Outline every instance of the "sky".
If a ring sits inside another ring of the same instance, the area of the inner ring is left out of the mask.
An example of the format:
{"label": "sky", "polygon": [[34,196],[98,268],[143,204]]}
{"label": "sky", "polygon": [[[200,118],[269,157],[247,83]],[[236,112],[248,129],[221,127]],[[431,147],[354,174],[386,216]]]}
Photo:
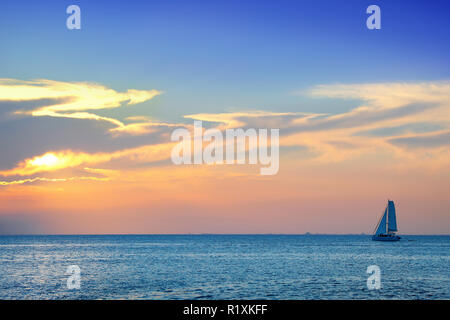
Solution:
{"label": "sky", "polygon": [[[229,0],[225,1],[40,1],[4,0],[0,7],[0,234],[251,233],[372,233],[388,199],[394,200],[397,208],[399,232],[405,234],[450,234],[450,35],[450,4],[446,1],[364,1],[360,0],[276,1]],[[192,129],[194,120],[201,120],[206,128],[279,128],[280,165],[277,174],[269,176],[260,175],[260,165],[174,165],[171,160],[171,133],[178,128]],[[81,30],[68,30],[66,8],[74,3],[81,8]],[[381,30],[368,30],[366,8],[373,3],[381,8]]]}

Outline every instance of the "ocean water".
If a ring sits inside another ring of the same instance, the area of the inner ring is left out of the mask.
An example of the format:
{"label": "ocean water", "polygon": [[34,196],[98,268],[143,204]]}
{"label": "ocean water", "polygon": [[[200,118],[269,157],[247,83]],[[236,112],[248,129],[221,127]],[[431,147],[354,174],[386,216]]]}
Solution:
{"label": "ocean water", "polygon": [[[0,299],[450,299],[450,236],[403,236],[402,241],[392,243],[371,241],[369,236],[351,235],[100,235],[94,236],[0,236]],[[377,290],[368,290],[366,268],[371,265],[378,265],[381,271],[381,288]],[[68,289],[66,269],[71,265],[79,265],[81,284],[80,289]]]}

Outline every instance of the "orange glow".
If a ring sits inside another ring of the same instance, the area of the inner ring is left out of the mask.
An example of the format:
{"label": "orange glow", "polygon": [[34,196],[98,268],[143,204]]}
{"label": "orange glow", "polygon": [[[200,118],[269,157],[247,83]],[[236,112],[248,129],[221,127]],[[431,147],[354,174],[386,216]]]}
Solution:
{"label": "orange glow", "polygon": [[57,166],[58,162],[60,162],[60,161],[57,156],[52,153],[48,153],[43,156],[39,157],[36,157],[30,160],[29,161],[30,165],[35,166],[53,167]]}
{"label": "orange glow", "polygon": [[[121,93],[99,86],[38,82],[44,85],[25,91],[24,98],[58,97],[65,91],[79,94],[77,102],[33,110],[52,117],[69,117],[84,121],[88,119],[109,121],[117,126],[105,130],[113,143],[126,135],[133,147],[120,143],[114,151],[104,152],[100,145],[98,151],[88,152],[72,149],[70,145],[61,150],[47,149],[43,154],[29,154],[0,172],[0,217],[25,212],[45,222],[46,228],[38,232],[75,233],[278,233],[322,232],[327,233],[371,232],[386,198],[395,199],[401,233],[447,233],[450,228],[450,170],[450,150],[446,138],[450,128],[450,87],[449,83],[413,84],[379,84],[318,86],[310,90],[310,94],[322,97],[359,99],[363,101],[359,107],[337,114],[313,114],[269,112],[265,111],[191,114],[184,118],[208,121],[208,125],[220,129],[261,124],[261,128],[280,125],[280,169],[276,176],[259,176],[259,166],[243,165],[173,165],[170,160],[172,148],[179,142],[170,142],[170,129],[181,126],[190,128],[190,124],[169,123],[137,115],[120,120],[83,111],[97,109],[87,107],[84,102],[100,103],[99,108],[112,108],[128,100],[130,105],[150,98],[151,93],[128,91]],[[4,93],[19,99],[26,82],[8,92],[9,84],[0,82],[0,95]],[[429,132],[412,130],[410,126],[423,123],[434,129]],[[392,139],[413,141],[409,144],[393,143]],[[148,142],[138,135],[143,134],[156,138]],[[413,112],[404,111],[409,105],[417,105]],[[395,112],[393,117],[383,116],[386,110]],[[406,130],[394,131],[397,126]],[[383,134],[366,134],[375,131]],[[425,140],[433,143],[416,143]]]}

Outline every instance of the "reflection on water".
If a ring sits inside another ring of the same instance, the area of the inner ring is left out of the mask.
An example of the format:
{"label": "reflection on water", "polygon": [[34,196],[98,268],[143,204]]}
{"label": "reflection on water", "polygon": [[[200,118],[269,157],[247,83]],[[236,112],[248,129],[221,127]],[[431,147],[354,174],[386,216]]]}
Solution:
{"label": "reflection on water", "polygon": [[[0,299],[450,299],[450,236],[404,236],[402,241],[394,243],[374,242],[367,236],[294,235],[109,235],[105,236],[0,236]],[[366,284],[367,277],[366,270],[369,265],[378,265],[381,269],[382,288],[378,290],[368,290]],[[81,290],[68,290],[66,268],[71,265],[78,265],[81,269]]]}

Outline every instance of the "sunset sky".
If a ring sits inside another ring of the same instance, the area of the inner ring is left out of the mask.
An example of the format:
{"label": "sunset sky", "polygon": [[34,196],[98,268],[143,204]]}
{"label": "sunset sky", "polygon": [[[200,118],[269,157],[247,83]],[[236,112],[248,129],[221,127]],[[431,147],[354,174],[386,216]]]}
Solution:
{"label": "sunset sky", "polygon": [[[179,1],[19,1],[6,0],[0,3],[0,234],[211,233],[371,233],[389,198],[394,200],[397,208],[399,232],[405,234],[450,234],[450,3],[446,1]],[[174,144],[169,138],[176,128],[192,129],[194,120],[202,120],[206,128],[280,128],[280,165],[278,173],[272,176],[259,175],[260,165],[173,165],[170,156]],[[366,7],[375,3],[381,7],[381,31],[366,28]],[[66,7],[75,3],[81,7],[81,30],[67,30]]]}

